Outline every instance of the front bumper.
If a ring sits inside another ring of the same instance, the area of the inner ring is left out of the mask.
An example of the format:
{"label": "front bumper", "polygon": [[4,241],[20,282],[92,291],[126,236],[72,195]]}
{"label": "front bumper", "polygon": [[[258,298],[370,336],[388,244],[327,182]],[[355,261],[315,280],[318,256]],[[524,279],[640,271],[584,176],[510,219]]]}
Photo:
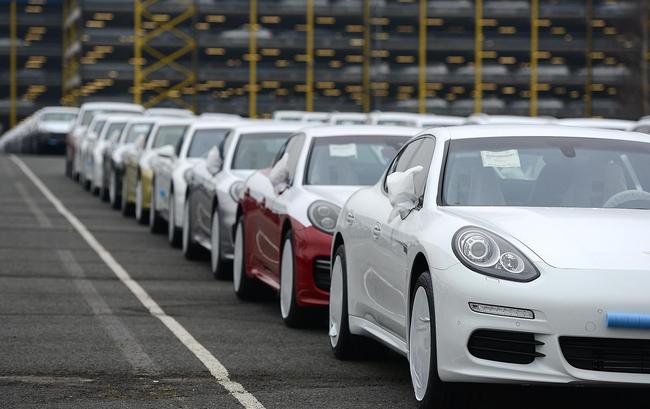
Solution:
{"label": "front bumper", "polygon": [[[569,364],[560,345],[560,337],[585,337],[603,339],[621,339],[650,340],[650,330],[609,328],[607,324],[607,312],[650,314],[650,298],[647,293],[650,286],[650,271],[613,272],[609,271],[563,270],[542,265],[539,279],[529,283],[518,283],[495,279],[474,272],[459,264],[446,270],[432,270],[435,304],[438,368],[441,380],[456,382],[540,383],[573,383],[650,384],[650,374],[644,374],[580,369]],[[536,347],[537,352],[544,355],[527,364],[516,364],[478,358],[469,352],[468,343],[473,333],[478,330],[493,330],[523,332],[534,334],[534,339],[544,344]],[[511,318],[472,312],[469,307],[470,302],[532,310],[535,315],[534,319]]]}
{"label": "front bumper", "polygon": [[329,305],[329,281],[330,275],[329,270],[332,241],[332,235],[323,232],[311,226],[294,230],[294,248],[297,304],[301,306],[325,306]]}

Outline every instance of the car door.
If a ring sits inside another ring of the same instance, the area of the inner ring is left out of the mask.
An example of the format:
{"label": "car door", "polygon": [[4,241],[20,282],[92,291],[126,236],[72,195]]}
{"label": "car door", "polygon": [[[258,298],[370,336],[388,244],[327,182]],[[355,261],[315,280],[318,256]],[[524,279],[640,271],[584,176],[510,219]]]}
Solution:
{"label": "car door", "polygon": [[272,194],[268,196],[262,210],[262,219],[260,225],[261,234],[260,237],[266,242],[261,244],[268,257],[264,257],[264,264],[269,273],[273,281],[279,283],[279,267],[280,251],[282,240],[282,228],[287,212],[288,201],[291,199],[294,179],[296,178],[296,171],[298,164],[305,142],[305,134],[298,134],[291,139],[286,148],[285,155],[287,156],[286,163],[286,168],[288,172],[288,186],[284,191],[273,190]]}
{"label": "car door", "polygon": [[404,304],[407,299],[407,252],[411,238],[402,233],[403,224],[410,222],[409,218],[413,219],[412,214],[418,211],[423,196],[435,144],[432,137],[423,137],[412,141],[398,155],[387,173],[386,177],[394,172],[403,172],[416,166],[422,166],[424,170],[414,175],[415,193],[419,199],[418,207],[403,219],[398,215],[393,215],[393,207],[390,203],[386,189],[385,178],[382,188],[384,194],[373,207],[376,218],[373,222],[371,237],[373,257],[371,261],[372,276],[368,276],[365,284],[372,298],[373,302],[380,306],[377,320],[387,329],[401,337],[405,335],[407,306]]}

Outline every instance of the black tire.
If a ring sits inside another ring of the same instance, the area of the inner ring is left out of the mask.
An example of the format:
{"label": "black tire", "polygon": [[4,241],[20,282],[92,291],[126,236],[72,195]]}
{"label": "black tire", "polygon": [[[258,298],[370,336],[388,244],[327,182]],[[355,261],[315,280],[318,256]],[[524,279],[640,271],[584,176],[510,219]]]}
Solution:
{"label": "black tire", "polygon": [[429,371],[426,391],[421,400],[417,399],[419,408],[446,407],[453,401],[451,393],[452,389],[451,385],[443,383],[439,377],[437,366],[436,331],[435,328],[435,316],[434,297],[431,276],[429,272],[425,271],[417,279],[411,299],[410,312],[409,316],[413,317],[413,308],[415,297],[419,288],[423,288],[426,294],[429,308],[430,328],[431,331],[430,336],[431,344],[430,349],[431,353],[430,356]]}
{"label": "black tire", "polygon": [[281,249],[281,262],[279,268],[281,273],[280,276],[280,283],[282,283],[283,266],[283,259],[285,247],[290,245],[291,255],[291,273],[292,275],[290,297],[289,304],[286,313],[281,310],[283,309],[282,302],[282,284],[280,286],[280,301],[281,317],[286,326],[292,328],[299,328],[304,327],[308,320],[308,311],[306,308],[302,307],[297,304],[296,286],[295,259],[292,230],[288,230],[283,237]]}
{"label": "black tire", "polygon": [[182,230],[176,226],[176,210],[175,195],[172,189],[169,196],[168,217],[168,240],[170,245],[175,248],[180,248],[182,243]]}
{"label": "black tire", "polygon": [[[235,259],[233,263],[233,286],[235,293],[240,300],[251,301],[258,299],[260,292],[260,284],[255,281],[255,279],[249,277],[246,271],[244,229],[243,217],[240,217],[236,223],[235,244],[236,247],[238,242],[237,240],[238,234],[241,234],[240,240],[241,250],[241,264],[238,266],[237,253],[237,247],[235,250]],[[237,282],[239,282],[239,286],[237,289]]]}
{"label": "black tire", "polygon": [[[337,248],[334,254],[334,260],[332,260],[333,267],[337,257],[341,259],[342,279],[342,295],[340,323],[338,331],[338,338],[335,346],[330,336],[330,346],[335,357],[340,360],[355,360],[363,355],[362,350],[363,346],[369,344],[369,341],[350,333],[349,326],[347,283],[347,270],[345,246],[341,244]],[[330,320],[329,328],[332,325]]]}
{"label": "black tire", "polygon": [[[110,204],[113,209],[118,210],[121,208],[121,187],[119,181],[120,176],[114,168],[111,172],[111,176],[109,179],[109,187],[108,200]],[[110,194],[112,189],[113,195]]]}
{"label": "black tire", "polygon": [[203,249],[193,238],[191,211],[191,201],[190,197],[187,197],[185,202],[183,211],[182,246],[182,252],[187,260],[195,260],[200,258],[204,255]]}
{"label": "black tire", "polygon": [[[210,252],[210,266],[212,273],[217,280],[224,280],[231,279],[233,274],[232,265],[230,261],[223,258],[221,248],[221,234],[220,219],[218,205],[215,203],[211,219],[210,237],[212,250]],[[218,236],[214,238],[215,232],[215,222],[218,225],[216,234]]]}
{"label": "black tire", "polygon": [[122,177],[122,186],[120,198],[121,208],[122,214],[126,217],[131,217],[134,213],[134,204],[128,202],[127,185],[127,181]]}
{"label": "black tire", "polygon": [[152,187],[149,214],[149,228],[151,233],[156,234],[164,232],[166,226],[164,221],[156,209],[156,199],[155,178],[152,182],[153,189]]}
{"label": "black tire", "polygon": [[[148,211],[144,207],[144,188],[143,183],[141,178],[136,182],[136,193],[138,188],[138,183],[140,186],[139,198],[137,193],[136,194],[135,213],[136,220],[139,224],[143,225],[147,225],[149,222],[149,215]],[[140,206],[139,211],[138,210],[138,206]],[[140,201],[140,203],[137,202]]]}

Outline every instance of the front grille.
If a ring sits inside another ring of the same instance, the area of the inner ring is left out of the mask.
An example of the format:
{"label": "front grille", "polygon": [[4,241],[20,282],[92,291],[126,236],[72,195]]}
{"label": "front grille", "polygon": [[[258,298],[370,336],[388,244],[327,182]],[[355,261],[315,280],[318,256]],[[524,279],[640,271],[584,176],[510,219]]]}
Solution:
{"label": "front grille", "polygon": [[650,340],[603,338],[575,337],[560,337],[560,344],[564,357],[570,365],[576,368],[593,371],[650,374]]}
{"label": "front grille", "polygon": [[521,364],[529,364],[539,357],[544,357],[545,355],[536,351],[537,346],[545,345],[544,343],[536,340],[534,334],[522,332],[491,330],[478,330],[472,333],[468,343],[468,350],[475,357],[488,360],[508,363]]}
{"label": "front grille", "polygon": [[329,258],[323,258],[316,258],[314,262],[313,272],[314,280],[316,287],[321,290],[326,291],[330,291],[330,286],[331,278],[330,267],[331,263]]}

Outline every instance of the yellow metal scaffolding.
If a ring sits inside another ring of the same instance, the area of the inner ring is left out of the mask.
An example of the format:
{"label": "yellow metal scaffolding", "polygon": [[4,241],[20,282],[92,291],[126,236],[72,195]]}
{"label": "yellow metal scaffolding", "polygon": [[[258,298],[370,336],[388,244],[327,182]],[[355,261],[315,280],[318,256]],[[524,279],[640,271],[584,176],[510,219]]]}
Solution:
{"label": "yellow metal scaffolding", "polygon": [[362,80],[362,88],[363,92],[362,97],[362,110],[366,113],[370,111],[370,40],[371,42],[370,33],[370,20],[371,16],[370,9],[370,0],[364,0],[363,3],[363,45]]}
{"label": "yellow metal scaffolding", "polygon": [[585,23],[586,27],[586,50],[585,54],[586,62],[586,75],[584,96],[583,98],[585,111],[584,112],[586,117],[591,117],[593,113],[592,110],[592,94],[593,72],[593,58],[592,54],[593,44],[593,30],[592,26],[593,22],[593,0],[586,0],[586,19]]}
{"label": "yellow metal scaffolding", "polygon": [[306,21],[307,34],[306,39],[306,53],[307,57],[306,64],[306,111],[310,112],[314,110],[314,34],[314,4],[313,0],[307,0]]}
{"label": "yellow metal scaffolding", "polygon": [[[179,12],[172,16],[156,14],[153,10],[155,5],[162,0],[135,0],[134,9],[134,101],[148,107],[156,106],[166,101],[171,101],[182,107],[196,111],[195,97],[197,77],[193,54],[197,46],[194,36],[186,32],[185,27],[189,27],[191,32],[195,32],[193,22],[196,12],[196,7],[193,0],[179,0],[175,5],[183,6]],[[180,46],[172,50],[160,51],[154,47],[155,41],[169,43],[170,35],[175,36],[174,40],[180,40]],[[161,71],[169,68],[178,77],[170,80],[168,73],[156,77]],[[191,95],[190,103],[183,95]]]}
{"label": "yellow metal scaffolding", "polygon": [[13,127],[17,124],[17,77],[16,73],[17,65],[17,19],[16,0],[13,0],[10,5],[10,119],[10,126]]}
{"label": "yellow metal scaffolding", "polygon": [[531,48],[530,55],[531,53],[530,72],[530,116],[538,116],[538,51],[539,11],[539,0],[531,0]]}
{"label": "yellow metal scaffolding", "polygon": [[475,0],[475,48],[474,71],[474,112],[479,114],[482,110],[482,92],[483,88],[482,79],[482,65],[483,23],[483,0]]}
{"label": "yellow metal scaffolding", "polygon": [[418,82],[418,113],[426,113],[426,78],[427,56],[427,0],[420,0],[419,15],[419,59]]}
{"label": "yellow metal scaffolding", "polygon": [[258,27],[257,18],[257,0],[250,0],[249,6],[250,8],[249,12],[250,16],[249,27],[249,51],[248,55],[249,65],[249,118],[257,118],[257,93],[258,89],[257,80],[257,63],[258,59],[257,38]]}

